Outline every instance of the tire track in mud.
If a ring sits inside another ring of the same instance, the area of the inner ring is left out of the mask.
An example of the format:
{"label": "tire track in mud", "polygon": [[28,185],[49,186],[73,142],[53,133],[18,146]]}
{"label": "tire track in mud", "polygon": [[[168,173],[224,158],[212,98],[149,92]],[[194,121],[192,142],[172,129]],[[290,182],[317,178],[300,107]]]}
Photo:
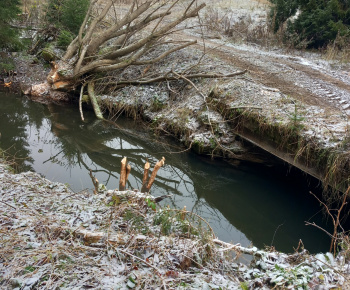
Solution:
{"label": "tire track in mud", "polygon": [[[325,107],[330,107],[334,109],[342,109],[340,102],[344,102],[344,96],[339,96],[338,88],[347,91],[341,95],[347,95],[348,103],[350,100],[350,86],[332,77],[304,66],[276,59],[264,59],[264,62],[273,64],[278,63],[282,63],[292,69],[292,73],[288,72],[264,70],[264,67],[245,61],[234,56],[230,56],[228,53],[218,49],[212,49],[209,53],[215,56],[242,69],[248,69],[252,78],[263,85],[279,89],[283,93],[299,100],[304,103],[311,105],[315,105]],[[290,76],[294,73],[300,75],[297,77]],[[240,54],[239,50],[235,50],[236,54]],[[298,83],[304,83],[302,87]],[[331,88],[331,86],[337,87],[337,89]],[[319,84],[319,88],[314,84]],[[306,74],[307,79],[303,78]],[[305,83],[308,84],[305,88]]]}
{"label": "tire track in mud", "polygon": [[278,89],[283,93],[292,97],[306,104],[330,109],[345,112],[350,116],[350,78],[348,84],[334,72],[327,72],[322,68],[318,69],[297,62],[302,59],[299,57],[286,57],[269,55],[257,52],[256,54],[251,51],[241,50],[235,47],[225,45],[221,45],[206,39],[206,49],[202,43],[202,38],[189,36],[198,40],[196,47],[201,50],[206,52],[207,56],[213,56],[218,58],[224,62],[232,65],[242,70],[247,69],[252,80],[265,86]]}

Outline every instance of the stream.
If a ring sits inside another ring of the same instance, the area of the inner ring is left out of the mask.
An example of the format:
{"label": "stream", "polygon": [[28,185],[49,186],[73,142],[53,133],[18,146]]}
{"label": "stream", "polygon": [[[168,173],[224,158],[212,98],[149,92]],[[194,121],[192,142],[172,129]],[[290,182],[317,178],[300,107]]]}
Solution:
{"label": "stream", "polygon": [[254,245],[259,248],[266,246],[274,246],[278,251],[293,252],[301,238],[306,249],[313,253],[329,249],[330,239],[325,233],[315,227],[305,225],[305,221],[314,222],[332,233],[331,223],[327,221],[316,199],[308,192],[321,189],[313,187],[315,182],[300,174],[293,177],[286,166],[277,170],[263,165],[249,164],[233,166],[224,161],[198,155],[189,151],[180,153],[185,150],[173,140],[152,134],[143,123],[122,117],[119,118],[115,126],[110,123],[96,120],[92,112],[84,111],[85,122],[81,121],[79,110],[74,106],[45,105],[32,102],[24,97],[0,92],[0,147],[9,154],[15,156],[20,171],[32,170],[39,173],[51,180],[69,184],[73,191],[92,189],[93,185],[88,173],[90,169],[100,182],[110,189],[117,188],[119,183],[120,161],[126,155],[132,168],[127,187],[140,189],[144,164],[147,159],[152,167],[163,155],[166,159],[166,165],[158,171],[158,175],[150,193],[156,196],[172,193],[172,198],[163,201],[163,205],[179,208],[186,206],[187,210],[195,212],[208,220],[218,237],[223,241],[238,243],[244,246]]}

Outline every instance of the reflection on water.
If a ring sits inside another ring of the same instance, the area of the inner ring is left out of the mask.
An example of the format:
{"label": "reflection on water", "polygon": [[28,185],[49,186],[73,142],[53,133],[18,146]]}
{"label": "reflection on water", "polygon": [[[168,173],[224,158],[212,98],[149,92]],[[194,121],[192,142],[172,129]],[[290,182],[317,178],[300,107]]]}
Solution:
{"label": "reflection on water", "polygon": [[117,188],[121,158],[127,156],[132,169],[127,188],[141,188],[141,183],[144,163],[147,159],[153,166],[162,156],[166,156],[166,166],[160,170],[152,191],[153,195],[173,194],[173,198],[165,201],[175,207],[181,208],[185,206],[209,220],[217,235],[224,241],[232,241],[246,246],[252,243],[258,247],[274,245],[278,250],[292,252],[301,238],[306,248],[312,251],[326,251],[330,241],[326,235],[318,229],[304,226],[304,221],[309,219],[325,227],[318,203],[308,193],[308,187],[276,179],[272,172],[265,168],[254,165],[235,168],[221,161],[215,161],[190,153],[171,153],[182,150],[172,144],[155,138],[140,124],[128,119],[119,120],[117,126],[96,120],[92,113],[85,112],[85,122],[81,121],[77,108],[37,104],[20,97],[0,94],[0,126],[1,138],[0,146],[16,156],[21,164],[21,170],[33,170],[52,180],[68,183],[75,192],[93,186],[87,171],[91,169],[94,175],[109,188]]}

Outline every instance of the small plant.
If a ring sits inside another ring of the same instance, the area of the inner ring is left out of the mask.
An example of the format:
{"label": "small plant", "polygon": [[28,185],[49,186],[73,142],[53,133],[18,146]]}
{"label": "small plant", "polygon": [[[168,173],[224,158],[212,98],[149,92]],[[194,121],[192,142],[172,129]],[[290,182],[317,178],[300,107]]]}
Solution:
{"label": "small plant", "polygon": [[196,215],[188,212],[184,209],[185,210],[172,209],[168,208],[157,212],[154,218],[154,225],[161,225],[161,234],[168,235],[172,233],[183,235],[187,237],[191,236],[201,236],[202,241],[205,242],[207,237],[208,232],[207,229],[203,228],[200,218]]}
{"label": "small plant", "polygon": [[270,278],[272,276],[271,283],[275,284],[277,288],[280,287],[291,287],[296,288],[307,289],[308,283],[312,278],[312,268],[305,266],[298,266],[294,268],[285,268],[280,266],[276,264],[274,269],[269,274]]}
{"label": "small plant", "polygon": [[10,59],[6,57],[7,58],[2,58],[0,55],[0,74],[4,73],[7,74],[11,74],[9,73],[15,69],[15,66],[13,60]]}
{"label": "small plant", "polygon": [[156,205],[154,201],[152,199],[146,198],[145,201],[148,207],[152,209],[154,211],[156,211]]}
{"label": "small plant", "polygon": [[159,111],[166,106],[165,105],[164,103],[156,93],[154,96],[153,94],[152,100],[152,104],[151,106],[154,111]]}
{"label": "small plant", "polygon": [[26,266],[24,270],[24,274],[30,273],[35,271],[36,269],[36,267],[30,266]]}
{"label": "small plant", "polygon": [[249,286],[247,282],[241,282],[240,285],[242,289],[243,290],[248,290],[249,288]]}
{"label": "small plant", "polygon": [[210,148],[213,149],[215,149],[217,147],[217,143],[215,139],[216,138],[210,138],[209,140],[210,144]]}
{"label": "small plant", "polygon": [[176,110],[178,111],[177,112],[178,118],[177,119],[180,125],[183,126],[188,122],[189,118],[193,115],[193,111],[188,108],[180,108]]}
{"label": "small plant", "polygon": [[161,227],[161,233],[165,235],[169,235],[171,231],[172,225],[171,216],[171,212],[168,210],[162,210],[155,215],[154,220],[154,225],[160,225]]}
{"label": "small plant", "polygon": [[145,227],[145,221],[144,217],[137,212],[132,211],[134,210],[128,209],[127,209],[124,214],[123,217],[124,220],[128,222],[132,230],[139,231],[143,234],[147,234],[149,232],[149,228],[147,227]]}
{"label": "small plant", "polygon": [[297,133],[301,131],[304,127],[304,126],[301,122],[306,119],[301,115],[299,114],[298,109],[296,104],[294,104],[294,111],[290,116],[291,125],[290,128],[293,133]]}

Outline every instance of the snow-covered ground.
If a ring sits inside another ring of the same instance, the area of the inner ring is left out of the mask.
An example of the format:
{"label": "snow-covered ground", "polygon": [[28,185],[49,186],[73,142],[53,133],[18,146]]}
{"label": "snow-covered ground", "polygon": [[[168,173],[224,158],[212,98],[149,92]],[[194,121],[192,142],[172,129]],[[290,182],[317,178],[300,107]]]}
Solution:
{"label": "snow-covered ground", "polygon": [[[95,194],[84,191],[73,193],[63,184],[48,181],[38,174],[30,172],[15,174],[11,173],[7,165],[0,160],[0,231],[4,234],[0,235],[0,289],[83,289],[87,288],[104,289],[234,289],[257,288],[266,289],[272,287],[282,288],[315,287],[323,289],[346,286],[350,268],[345,251],[335,258],[329,253],[310,255],[305,250],[289,255],[277,252],[260,250],[254,247],[248,248],[222,242],[216,238],[209,228],[205,230],[192,219],[191,213],[184,210],[172,215],[172,210],[152,205],[153,197],[136,191],[127,191],[107,190],[101,186],[101,191]],[[234,262],[229,252],[234,252],[238,257],[242,252],[254,256],[250,267]],[[161,228],[168,224],[168,234]]]}

